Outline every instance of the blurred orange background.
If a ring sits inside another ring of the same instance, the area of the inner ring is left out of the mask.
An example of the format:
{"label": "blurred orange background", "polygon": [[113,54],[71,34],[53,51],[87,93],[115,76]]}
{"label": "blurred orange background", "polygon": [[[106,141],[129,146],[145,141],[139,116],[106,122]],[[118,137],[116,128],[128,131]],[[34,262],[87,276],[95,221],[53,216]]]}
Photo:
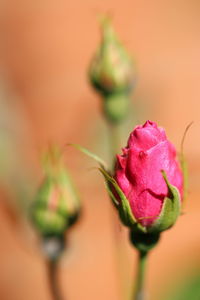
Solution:
{"label": "blurred orange background", "polygon": [[[160,294],[170,282],[175,280],[189,269],[200,265],[200,206],[199,163],[200,149],[199,135],[200,129],[200,23],[199,15],[200,3],[195,0],[143,1],[112,1],[88,0],[48,1],[2,0],[0,4],[0,55],[1,73],[0,96],[0,149],[6,158],[0,158],[2,183],[0,208],[0,296],[2,300],[51,299],[45,265],[35,233],[22,213],[21,206],[29,206],[28,198],[19,203],[14,190],[16,184],[22,185],[26,183],[30,199],[41,179],[42,173],[40,169],[40,151],[44,149],[48,143],[54,141],[62,146],[69,142],[78,143],[102,155],[107,151],[108,137],[105,124],[100,112],[100,100],[89,84],[87,76],[88,65],[100,41],[98,16],[103,13],[111,13],[114,26],[121,40],[137,62],[138,76],[137,85],[132,97],[133,105],[140,105],[144,107],[142,116],[137,116],[138,122],[143,123],[147,118],[157,122],[166,129],[168,136],[179,149],[185,127],[192,121],[195,121],[187,136],[184,149],[188,160],[190,188],[185,213],[171,230],[164,233],[160,243],[150,256],[146,285],[149,292],[149,300],[160,300]],[[94,171],[88,170],[96,164],[70,147],[66,152],[66,163],[80,192],[84,210],[81,221],[70,233],[68,240],[69,246],[60,263],[59,276],[60,286],[64,299],[82,300],[99,299],[120,300],[124,291],[128,289],[134,277],[137,257],[136,252],[129,244],[126,230],[119,225],[113,230],[119,233],[120,241],[124,246],[124,257],[123,278],[119,278],[116,262],[115,242],[113,238],[112,208],[105,191],[102,178]]]}

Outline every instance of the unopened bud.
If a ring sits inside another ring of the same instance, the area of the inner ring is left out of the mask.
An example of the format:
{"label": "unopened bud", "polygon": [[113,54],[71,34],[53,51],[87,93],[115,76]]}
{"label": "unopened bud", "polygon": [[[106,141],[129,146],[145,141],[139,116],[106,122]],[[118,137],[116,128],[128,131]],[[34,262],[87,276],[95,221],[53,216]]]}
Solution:
{"label": "unopened bud", "polygon": [[75,190],[73,184],[65,167],[61,159],[60,155],[57,155],[56,152],[51,150],[47,154],[47,158],[45,168],[46,170],[44,178],[37,192],[34,204],[32,208],[32,218],[34,223],[36,227],[40,232],[44,236],[58,236],[63,234],[67,228],[73,224],[79,214],[80,210],[80,203]]}
{"label": "unopened bud", "polygon": [[102,40],[100,46],[97,51],[92,61],[89,72],[90,78],[93,85],[99,91],[104,94],[116,93],[124,91],[130,91],[134,83],[135,79],[135,68],[133,62],[131,58],[126,51],[122,43],[118,39],[114,31],[108,18],[104,18],[102,25]]}

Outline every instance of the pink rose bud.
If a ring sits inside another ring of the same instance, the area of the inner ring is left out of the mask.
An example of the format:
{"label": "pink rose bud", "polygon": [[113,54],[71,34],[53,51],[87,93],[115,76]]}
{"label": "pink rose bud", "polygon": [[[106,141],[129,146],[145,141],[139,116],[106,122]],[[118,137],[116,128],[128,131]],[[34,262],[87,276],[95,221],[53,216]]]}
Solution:
{"label": "pink rose bud", "polygon": [[116,168],[114,176],[115,182],[113,185],[115,190],[113,194],[115,199],[118,203],[118,209],[123,222],[130,227],[135,227],[147,232],[160,232],[169,228],[173,225],[180,214],[181,200],[183,193],[183,175],[176,157],[176,151],[174,147],[166,137],[165,130],[153,122],[148,121],[143,125],[136,126],[129,138],[127,146],[123,150],[123,154],[117,156]]}

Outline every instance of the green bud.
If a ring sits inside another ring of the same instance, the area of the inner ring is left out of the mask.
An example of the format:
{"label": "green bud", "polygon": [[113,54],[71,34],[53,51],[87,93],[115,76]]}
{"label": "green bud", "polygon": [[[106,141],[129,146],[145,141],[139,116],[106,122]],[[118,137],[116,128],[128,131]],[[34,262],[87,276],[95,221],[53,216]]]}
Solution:
{"label": "green bud", "polygon": [[130,57],[122,44],[118,39],[114,31],[108,18],[104,18],[102,25],[102,40],[100,46],[95,55],[90,66],[89,75],[93,86],[103,94],[106,95],[106,94],[122,92],[129,92],[132,88],[135,78],[135,70],[132,59]]}
{"label": "green bud", "polygon": [[39,188],[35,198],[31,213],[33,222],[40,233],[44,236],[58,236],[63,234],[67,228],[73,224],[78,216],[80,211],[80,203],[75,190],[73,184],[67,171],[61,159],[60,155],[57,155],[56,152],[51,150],[47,154],[47,159],[45,162],[45,170],[46,168],[45,176],[42,183]]}

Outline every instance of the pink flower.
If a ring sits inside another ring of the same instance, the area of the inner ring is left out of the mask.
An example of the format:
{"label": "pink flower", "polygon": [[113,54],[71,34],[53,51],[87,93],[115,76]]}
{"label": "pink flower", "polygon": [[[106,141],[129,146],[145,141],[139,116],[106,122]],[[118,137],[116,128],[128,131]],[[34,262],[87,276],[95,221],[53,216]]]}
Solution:
{"label": "pink flower", "polygon": [[138,223],[146,227],[152,226],[159,216],[162,209],[165,197],[169,195],[168,187],[161,172],[163,169],[167,176],[169,183],[178,189],[181,199],[183,192],[183,176],[177,160],[176,159],[176,151],[174,147],[167,138],[163,128],[158,127],[156,123],[148,121],[143,126],[141,125],[137,126],[130,135],[128,142],[127,147],[123,149],[123,154],[117,156],[116,168],[114,177],[116,181],[128,200],[133,214]]}

